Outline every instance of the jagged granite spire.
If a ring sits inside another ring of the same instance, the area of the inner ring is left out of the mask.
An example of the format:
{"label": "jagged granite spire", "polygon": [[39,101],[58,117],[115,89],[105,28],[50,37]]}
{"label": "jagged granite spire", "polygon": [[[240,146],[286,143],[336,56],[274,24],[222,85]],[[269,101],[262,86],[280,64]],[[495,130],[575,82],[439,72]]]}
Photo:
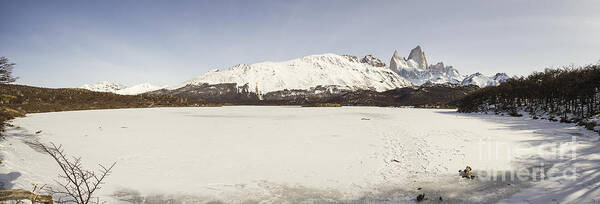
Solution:
{"label": "jagged granite spire", "polygon": [[408,60],[412,60],[411,59],[417,63],[418,63],[418,68],[422,69],[426,69],[428,66],[427,60],[426,59],[425,54],[422,50],[422,48],[418,45],[416,48],[412,49],[409,55]]}
{"label": "jagged granite spire", "polygon": [[397,69],[406,67],[407,65],[407,64],[406,60],[398,55],[398,51],[396,49],[390,61],[389,67],[393,70],[397,70]]}

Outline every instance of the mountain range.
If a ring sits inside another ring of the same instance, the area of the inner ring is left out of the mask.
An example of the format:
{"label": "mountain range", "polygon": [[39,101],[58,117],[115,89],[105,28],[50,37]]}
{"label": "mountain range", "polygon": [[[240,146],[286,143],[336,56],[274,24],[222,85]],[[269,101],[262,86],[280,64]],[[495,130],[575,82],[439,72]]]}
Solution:
{"label": "mountain range", "polygon": [[164,86],[156,86],[148,83],[144,83],[131,86],[127,86],[117,83],[106,81],[102,81],[94,84],[84,84],[81,88],[93,91],[100,92],[109,92],[118,94],[123,95],[135,95],[149,92],[165,88]]}
{"label": "mountain range", "polygon": [[400,88],[420,86],[426,84],[440,84],[475,85],[481,87],[498,85],[510,77],[503,72],[492,76],[486,76],[480,73],[476,73],[469,75],[463,75],[456,69],[441,62],[434,64],[428,64],[426,55],[420,45],[410,51],[408,57],[400,57],[397,51],[394,52],[388,65],[373,55],[367,55],[361,58],[350,55],[324,54],[307,56],[282,62],[273,62],[269,61],[252,64],[239,64],[223,70],[212,70],[200,76],[179,84],[165,87],[155,86],[147,83],[128,87],[119,84],[105,81],[95,84],[86,84],[82,88],[94,91],[111,92],[126,95],[132,95],[160,90],[161,93],[177,92],[178,88],[193,92],[193,87],[203,89],[207,87],[226,87],[232,91],[254,93],[260,98],[271,93],[296,92],[300,91],[304,93],[313,92],[325,92],[366,90],[381,92]]}

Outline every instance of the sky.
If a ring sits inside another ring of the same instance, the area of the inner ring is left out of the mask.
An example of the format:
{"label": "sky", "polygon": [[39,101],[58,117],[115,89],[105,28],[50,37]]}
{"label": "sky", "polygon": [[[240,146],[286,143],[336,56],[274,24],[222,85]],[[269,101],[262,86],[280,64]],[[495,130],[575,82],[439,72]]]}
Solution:
{"label": "sky", "polygon": [[359,0],[287,1],[239,0],[154,1],[112,0],[95,1],[63,0],[44,1],[14,0],[0,0],[0,56],[5,56],[17,64],[13,73],[20,78],[16,83],[47,87],[79,87],[84,84],[106,80],[131,85],[147,82],[157,85],[174,85],[198,76],[211,69],[224,69],[237,64],[248,64],[266,61],[283,61],[313,54],[334,53],[361,56],[372,54],[388,63],[395,49],[405,56],[417,45],[422,45],[430,64],[441,61],[458,69],[462,74],[506,72],[510,75],[524,75],[550,67],[574,64],[580,65],[599,62],[600,53],[600,1],[523,1],[511,0],[467,1],[423,0],[399,1]]}

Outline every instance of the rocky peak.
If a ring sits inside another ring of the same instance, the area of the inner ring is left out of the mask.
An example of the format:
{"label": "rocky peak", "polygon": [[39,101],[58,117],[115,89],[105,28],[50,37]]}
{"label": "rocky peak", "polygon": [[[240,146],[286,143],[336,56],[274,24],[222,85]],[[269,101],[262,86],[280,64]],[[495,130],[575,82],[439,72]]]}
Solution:
{"label": "rocky peak", "polygon": [[398,51],[396,49],[390,61],[390,68],[393,70],[398,70],[399,68],[403,68],[407,67],[407,63],[406,59],[402,58],[398,55]]}
{"label": "rocky peak", "polygon": [[358,58],[358,57],[351,55],[341,55],[344,57],[348,59],[349,61],[354,62],[360,62]]}
{"label": "rocky peak", "polygon": [[510,78],[506,73],[498,73],[492,77],[492,79],[498,82],[502,83],[506,81]]}
{"label": "rocky peak", "polygon": [[93,84],[85,84],[80,88],[86,89],[91,91],[102,92],[115,92],[119,90],[127,88],[127,87],[121,84],[116,83],[107,81],[103,81]]}
{"label": "rocky peak", "polygon": [[445,68],[445,64],[444,66],[443,62],[438,62],[438,63],[434,65],[430,65],[429,68],[432,69],[440,69]]}
{"label": "rocky peak", "polygon": [[409,55],[408,60],[412,60],[418,63],[420,69],[426,69],[428,66],[427,60],[426,59],[425,54],[420,46],[418,46],[411,50],[411,51]]}
{"label": "rocky peak", "polygon": [[385,67],[385,63],[384,63],[379,59],[371,55],[366,55],[359,61],[362,63],[366,63],[376,67]]}

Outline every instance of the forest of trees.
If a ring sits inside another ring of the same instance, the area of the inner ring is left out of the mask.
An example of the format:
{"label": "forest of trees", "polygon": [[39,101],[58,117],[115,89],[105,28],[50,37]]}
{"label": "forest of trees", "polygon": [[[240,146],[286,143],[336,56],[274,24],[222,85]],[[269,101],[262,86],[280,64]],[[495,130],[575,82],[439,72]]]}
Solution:
{"label": "forest of trees", "polygon": [[73,88],[65,88],[55,89],[0,83],[0,130],[1,132],[3,122],[28,113],[33,113],[63,111],[78,110],[103,109],[134,108],[163,107],[177,107],[198,106],[205,103],[198,100],[193,100],[174,96],[145,94],[135,95],[121,95],[105,92],[95,92],[83,89]]}
{"label": "forest of trees", "polygon": [[483,112],[506,113],[515,116],[520,116],[519,111],[524,111],[530,114],[534,119],[543,117],[552,120],[558,120],[559,117],[562,122],[582,122],[595,116],[600,113],[600,64],[579,67],[568,67],[553,69],[547,69],[542,72],[536,72],[526,77],[513,77],[506,82],[494,87],[486,87],[472,93],[460,100],[458,104],[458,112]]}
{"label": "forest of trees", "polygon": [[17,79],[12,73],[15,63],[11,63],[6,57],[0,57],[0,133],[7,124],[6,122],[14,118],[23,116],[27,113],[33,113],[63,111],[78,110],[101,109],[132,108],[163,107],[171,107],[194,106],[202,105],[205,103],[200,100],[194,100],[180,97],[164,95],[149,94],[131,95],[120,95],[112,93],[102,92],[95,92],[87,90],[75,88],[62,88],[56,89],[10,84]]}

